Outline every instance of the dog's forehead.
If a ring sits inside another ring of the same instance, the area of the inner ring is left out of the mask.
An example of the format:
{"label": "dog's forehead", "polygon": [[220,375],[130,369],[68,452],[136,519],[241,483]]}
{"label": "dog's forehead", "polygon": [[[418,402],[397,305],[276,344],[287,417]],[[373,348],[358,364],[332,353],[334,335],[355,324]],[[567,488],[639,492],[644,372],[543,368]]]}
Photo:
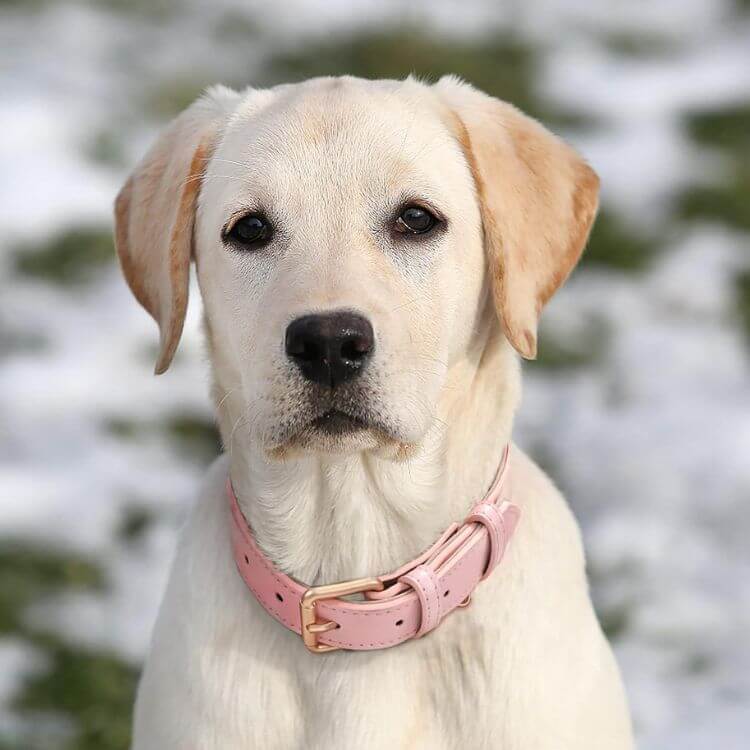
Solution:
{"label": "dog's forehead", "polygon": [[372,189],[394,189],[394,182],[410,180],[433,185],[441,172],[462,162],[460,150],[446,125],[439,101],[428,87],[413,81],[369,81],[351,78],[329,78],[248,93],[230,122],[218,153],[223,172],[231,165],[234,172],[241,171],[247,183],[276,184],[278,188],[308,186],[312,189],[323,182],[345,184],[361,183]]}

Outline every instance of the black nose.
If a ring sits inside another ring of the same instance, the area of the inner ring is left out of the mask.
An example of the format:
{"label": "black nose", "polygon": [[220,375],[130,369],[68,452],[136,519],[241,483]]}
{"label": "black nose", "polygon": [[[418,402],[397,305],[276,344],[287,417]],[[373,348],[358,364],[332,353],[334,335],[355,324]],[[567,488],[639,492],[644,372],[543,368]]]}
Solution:
{"label": "black nose", "polygon": [[286,353],[298,366],[307,380],[333,388],[358,374],[364,367],[374,346],[374,334],[370,322],[362,316],[351,312],[334,312],[336,313],[306,315],[291,322],[286,330],[285,345]]}

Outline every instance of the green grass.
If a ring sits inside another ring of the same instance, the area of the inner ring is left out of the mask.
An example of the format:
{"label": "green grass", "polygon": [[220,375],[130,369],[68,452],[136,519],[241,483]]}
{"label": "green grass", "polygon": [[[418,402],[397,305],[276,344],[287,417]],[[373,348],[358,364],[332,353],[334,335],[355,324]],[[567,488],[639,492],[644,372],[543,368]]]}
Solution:
{"label": "green grass", "polygon": [[178,448],[189,458],[210,462],[221,452],[221,441],[214,421],[197,415],[183,414],[169,418],[166,423],[166,428]]}
{"label": "green grass", "polygon": [[151,508],[144,504],[136,501],[131,503],[125,507],[119,520],[115,532],[115,536],[118,540],[127,544],[131,544],[139,542],[145,535],[156,519],[155,513]]}
{"label": "green grass", "polygon": [[528,363],[528,368],[559,372],[593,366],[604,361],[606,357],[610,334],[604,320],[593,320],[586,326],[586,330],[575,336],[569,334],[565,336],[555,335],[549,332],[542,318],[539,334],[538,350],[537,359]]}
{"label": "green grass", "polygon": [[638,272],[647,269],[658,252],[658,240],[643,231],[634,228],[613,212],[604,209],[599,212],[588,243],[581,260],[582,267],[601,267],[624,272]]}
{"label": "green grass", "polygon": [[637,33],[621,31],[601,35],[602,40],[608,51],[618,56],[641,60],[645,58],[667,58],[676,54],[681,48],[680,42],[674,37],[665,36],[661,34],[641,31]]}
{"label": "green grass", "polygon": [[161,433],[167,439],[189,460],[196,460],[207,464],[215,458],[221,450],[221,442],[218,431],[213,420],[197,414],[180,413],[154,423],[120,418],[111,418],[105,422],[105,428],[112,434],[125,439],[137,439],[141,436],[154,436]]}
{"label": "green grass", "polygon": [[737,304],[737,310],[739,321],[749,346],[750,346],[750,269],[745,269],[736,275],[735,280],[735,289]]}
{"label": "green grass", "polygon": [[41,333],[37,332],[30,333],[0,328],[0,361],[9,354],[24,353],[38,353],[44,350],[48,346],[49,342]]}
{"label": "green grass", "polygon": [[37,544],[23,543],[12,540],[3,540],[0,544],[0,635],[16,634],[25,631],[23,616],[28,607],[46,596],[69,591],[104,591],[105,583],[102,571],[93,561],[71,552],[43,548]]}
{"label": "green grass", "polygon": [[[218,82],[209,72],[196,72],[191,73],[185,72],[174,77],[161,80],[154,85],[145,87],[143,96],[140,103],[140,109],[148,116],[158,121],[164,121],[172,119],[186,108],[200,96],[208,86]],[[233,85],[229,81],[222,81],[228,85]]]}
{"label": "green grass", "polygon": [[22,718],[32,719],[36,715],[56,714],[67,719],[72,727],[71,735],[59,750],[125,750],[129,747],[132,708],[137,680],[137,670],[112,653],[102,650],[74,647],[52,636],[35,638],[36,644],[42,648],[48,660],[48,668],[24,679],[19,693],[13,703],[13,710]]}
{"label": "green grass", "polygon": [[[50,632],[40,624],[31,625],[25,617],[28,609],[50,597],[69,592],[105,592],[107,584],[103,571],[92,559],[67,551],[48,548],[37,542],[4,539],[0,543],[0,636],[11,636],[33,646],[43,658],[43,667],[23,676],[10,706],[16,716],[26,723],[22,737],[0,737],[0,750],[114,750],[128,750],[131,713],[137,675],[137,669],[109,651],[75,645]],[[52,716],[64,719],[71,732],[58,732],[59,737],[51,738],[47,721],[39,721],[40,717],[47,719]]]}
{"label": "green grass", "polygon": [[265,82],[270,84],[300,80],[314,76],[339,75],[344,73],[367,78],[402,78],[411,73],[433,81],[445,74],[456,74],[490,94],[507,100],[550,125],[573,127],[589,126],[593,122],[579,112],[565,111],[541,100],[533,83],[539,79],[540,50],[513,36],[496,34],[479,41],[450,37],[415,28],[392,28],[313,42],[297,50],[276,53],[265,67]]}
{"label": "green grass", "polygon": [[60,231],[41,243],[19,248],[14,253],[15,270],[22,275],[65,286],[74,286],[83,284],[95,279],[98,272],[115,261],[115,253],[111,227],[79,226]]}
{"label": "green grass", "polygon": [[261,33],[261,29],[254,19],[247,14],[236,10],[228,10],[218,18],[214,31],[215,38],[217,43],[226,44],[245,44],[259,37]]}
{"label": "green grass", "polygon": [[[51,3],[51,0],[0,0],[0,10],[9,10],[13,11],[17,10],[21,10],[26,13],[40,10]],[[2,750],[2,746],[0,743],[0,750]]]}
{"label": "green grass", "polygon": [[615,577],[623,581],[638,580],[642,572],[635,567],[635,563],[631,561],[620,562],[615,568],[610,567],[603,569],[595,565],[589,557],[586,568],[593,596],[593,602],[600,625],[607,638],[616,641],[626,633],[631,627],[634,614],[638,603],[634,593],[614,601],[603,602],[597,595],[597,591],[605,591]]}
{"label": "green grass", "polygon": [[597,611],[597,613],[602,630],[608,639],[615,640],[621,636],[627,631],[632,619],[632,612],[629,606],[622,606],[603,608]]}
{"label": "green grass", "polygon": [[85,156],[94,163],[102,166],[119,168],[131,166],[127,162],[127,158],[123,133],[112,130],[102,130],[90,136],[90,137],[82,143],[82,149]]}
{"label": "green grass", "polygon": [[135,17],[140,17],[152,22],[166,21],[177,13],[183,10],[181,0],[87,0],[91,6],[107,10],[122,16]]}
{"label": "green grass", "polygon": [[700,144],[733,150],[741,149],[747,152],[750,148],[750,101],[707,112],[689,114],[686,118],[685,123],[688,134]]}
{"label": "green grass", "polygon": [[736,162],[728,178],[722,182],[711,185],[698,185],[688,188],[677,198],[677,214],[685,220],[700,220],[721,222],[741,231],[750,231],[750,158],[745,162]]}
{"label": "green grass", "polygon": [[698,676],[703,675],[711,671],[714,666],[714,659],[711,654],[705,651],[696,650],[688,654],[685,661],[685,671],[689,674]]}
{"label": "green grass", "polygon": [[728,164],[728,173],[725,179],[714,184],[700,184],[689,187],[678,197],[677,212],[681,218],[689,220],[705,220],[721,222],[741,231],[750,231],[750,101],[746,101],[708,112],[692,113],[685,118],[685,126],[689,136],[699,144],[715,150],[723,156]]}

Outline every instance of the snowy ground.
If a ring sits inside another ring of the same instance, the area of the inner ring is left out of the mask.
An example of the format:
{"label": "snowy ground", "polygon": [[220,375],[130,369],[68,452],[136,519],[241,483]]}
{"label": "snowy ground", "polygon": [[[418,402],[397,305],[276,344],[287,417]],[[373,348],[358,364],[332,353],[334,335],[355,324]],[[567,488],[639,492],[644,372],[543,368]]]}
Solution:
{"label": "snowy ground", "polygon": [[196,483],[217,447],[209,411],[195,300],[177,363],[165,377],[151,377],[156,329],[128,294],[112,261],[109,206],[122,178],[159,126],[209,82],[242,85],[333,71],[388,75],[453,70],[543,116],[583,150],[603,178],[604,210],[587,260],[548,310],[539,363],[529,367],[517,435],[566,491],[583,526],[595,599],[624,669],[642,749],[746,748],[750,721],[750,81],[750,16],[747,3],[694,0],[506,3],[404,2],[332,2],[278,2],[272,15],[261,2],[0,0],[0,538],[0,750],[125,748],[133,684],[165,578],[177,527]]}

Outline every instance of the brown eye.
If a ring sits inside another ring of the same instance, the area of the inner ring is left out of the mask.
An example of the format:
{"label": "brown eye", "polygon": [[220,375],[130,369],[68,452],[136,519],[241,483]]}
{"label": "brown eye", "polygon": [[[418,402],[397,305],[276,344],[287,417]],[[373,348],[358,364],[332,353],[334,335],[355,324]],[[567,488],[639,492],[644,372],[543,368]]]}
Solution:
{"label": "brown eye", "polygon": [[419,206],[412,205],[406,207],[397,218],[395,226],[396,231],[405,234],[424,234],[432,230],[438,222],[437,218],[427,210]]}
{"label": "brown eye", "polygon": [[229,231],[225,235],[226,239],[231,240],[240,245],[250,248],[260,246],[267,243],[270,239],[272,234],[272,228],[269,222],[262,215],[256,214],[251,214],[236,221]]}

